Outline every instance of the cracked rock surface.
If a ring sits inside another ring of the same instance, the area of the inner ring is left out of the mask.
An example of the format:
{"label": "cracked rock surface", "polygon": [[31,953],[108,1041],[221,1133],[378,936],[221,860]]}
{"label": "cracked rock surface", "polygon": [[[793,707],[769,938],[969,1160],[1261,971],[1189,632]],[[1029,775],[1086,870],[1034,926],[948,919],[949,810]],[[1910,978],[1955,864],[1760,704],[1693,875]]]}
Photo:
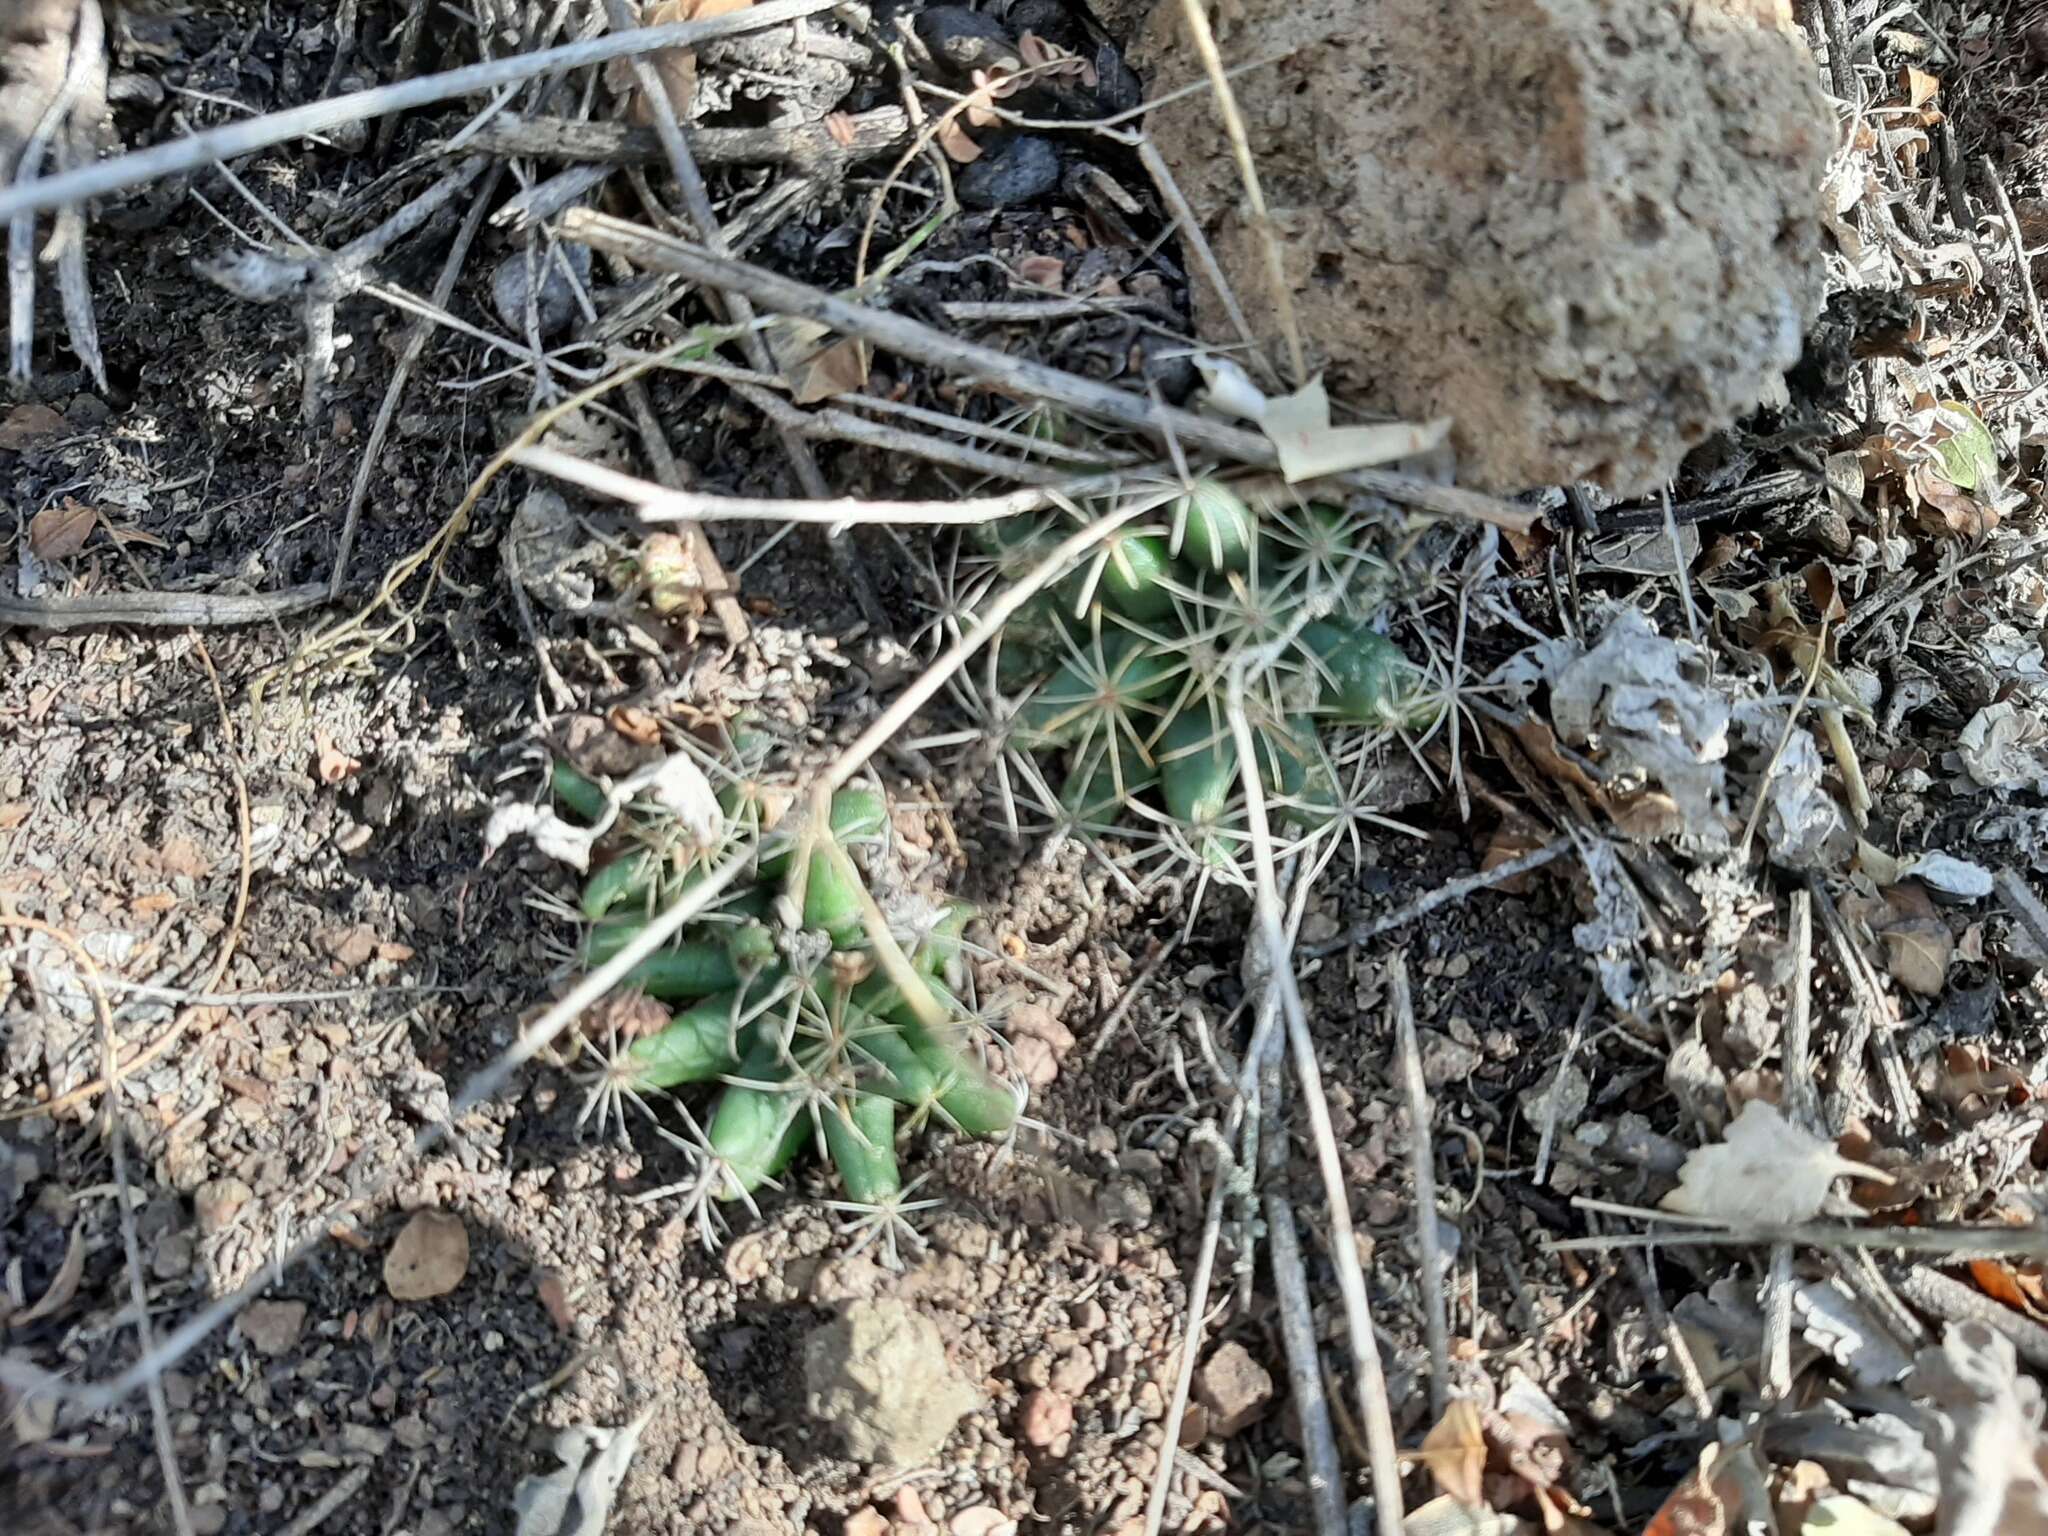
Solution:
{"label": "cracked rock surface", "polygon": [[[1234,62],[1291,50],[1279,64],[1241,74],[1236,84],[1311,365],[1327,367],[1333,393],[1411,419],[1451,414],[1462,482],[1504,492],[1580,479],[1632,494],[1664,482],[1687,450],[1749,409],[1793,361],[1823,293],[1816,204],[1836,128],[1786,0],[1239,0],[1214,18],[1224,58]],[[1214,102],[1198,92],[1153,113],[1147,125],[1197,212],[1259,340],[1284,358],[1263,254]],[[1154,98],[1201,76],[1180,4],[1162,0],[1146,24],[1139,63]],[[1238,339],[1215,295],[1203,294],[1199,321],[1210,341]]]}

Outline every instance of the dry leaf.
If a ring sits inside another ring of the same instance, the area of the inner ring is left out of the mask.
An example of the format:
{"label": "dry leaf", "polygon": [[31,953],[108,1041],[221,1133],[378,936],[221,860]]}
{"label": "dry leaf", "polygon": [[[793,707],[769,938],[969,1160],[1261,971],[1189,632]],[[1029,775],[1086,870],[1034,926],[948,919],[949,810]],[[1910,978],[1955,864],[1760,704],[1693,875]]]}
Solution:
{"label": "dry leaf", "polygon": [[959,114],[949,114],[940,120],[935,131],[936,142],[949,159],[959,164],[969,164],[981,157],[982,148],[962,127]]}
{"label": "dry leaf", "polygon": [[657,746],[661,739],[659,723],[649,711],[636,706],[616,705],[607,710],[606,719],[611,728],[637,746],[650,747]]}
{"label": "dry leaf", "polygon": [[[648,56],[664,95],[678,120],[688,122],[693,104],[697,73],[696,52],[686,48],[663,49]],[[661,0],[643,10],[640,21],[646,26],[704,20],[749,8],[753,0]],[[641,126],[651,126],[655,118],[639,91],[629,62],[621,60],[607,67],[606,78],[615,93],[628,102],[628,116]]]}
{"label": "dry leaf", "polygon": [[73,1225],[64,1257],[43,1295],[23,1311],[5,1320],[11,1330],[59,1313],[75,1296],[81,1280],[85,1255],[84,1223],[78,1222]]}
{"label": "dry leaf", "polygon": [[360,770],[362,763],[337,747],[324,729],[316,729],[314,733],[315,757],[315,777],[322,784],[331,786],[342,782]]}
{"label": "dry leaf", "polygon": [[1021,257],[1016,263],[1016,273],[1022,284],[1036,290],[1057,293],[1064,291],[1065,263],[1061,257],[1046,254],[1034,254]]}
{"label": "dry leaf", "polygon": [[1885,928],[1880,935],[1885,947],[1887,968],[1894,980],[1913,994],[1928,997],[1938,996],[1943,989],[1953,948],[1953,938],[1945,923],[1937,918],[1913,918]]}
{"label": "dry leaf", "polygon": [[59,561],[71,558],[83,549],[99,519],[98,511],[67,497],[63,502],[43,509],[31,520],[28,537],[30,551],[41,561]]}
{"label": "dry leaf", "polygon": [[815,403],[838,395],[857,392],[865,386],[869,374],[870,352],[867,344],[855,337],[845,337],[816,352],[788,370],[794,403],[801,405]]}
{"label": "dry leaf", "polygon": [[20,451],[68,433],[71,427],[62,415],[49,406],[34,401],[16,407],[0,420],[0,450]]}
{"label": "dry leaf", "polygon": [[1339,427],[1331,425],[1329,401],[1320,374],[1293,394],[1268,398],[1258,424],[1276,448],[1284,478],[1291,483],[1417,456],[1437,448],[1446,438],[1452,422],[1446,416],[1423,424],[1391,423]]}
{"label": "dry leaf", "polygon": [[1727,1536],[1771,1529],[1771,1509],[1764,1464],[1753,1446],[1746,1442],[1732,1446],[1710,1442],[1702,1451],[1699,1467],[1674,1491],[1644,1529],[1643,1536]]}
{"label": "dry leaf", "polygon": [[1424,1465],[1441,1491],[1468,1508],[1476,1509],[1484,1507],[1483,1481],[1487,1452],[1480,1411],[1469,1399],[1453,1399],[1437,1424],[1427,1433],[1414,1459]]}
{"label": "dry leaf", "polygon": [[1663,1209],[1728,1223],[1779,1225],[1804,1223],[1819,1214],[1834,1180],[1851,1174],[1890,1183],[1889,1173],[1842,1157],[1832,1144],[1792,1124],[1773,1103],[1752,1098],[1725,1131],[1723,1141],[1691,1152],[1680,1172],[1680,1185],[1661,1200]]}

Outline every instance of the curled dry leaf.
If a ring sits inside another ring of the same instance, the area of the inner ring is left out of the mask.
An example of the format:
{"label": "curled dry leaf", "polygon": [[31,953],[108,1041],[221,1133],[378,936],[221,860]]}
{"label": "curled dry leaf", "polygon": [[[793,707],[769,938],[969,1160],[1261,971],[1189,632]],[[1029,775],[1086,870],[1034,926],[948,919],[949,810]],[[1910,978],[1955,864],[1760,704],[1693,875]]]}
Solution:
{"label": "curled dry leaf", "polygon": [[1487,1451],[1480,1410],[1472,1401],[1460,1398],[1449,1403],[1442,1418],[1428,1432],[1414,1458],[1427,1469],[1439,1490],[1468,1508],[1484,1507],[1483,1485]]}
{"label": "curled dry leaf", "polygon": [[29,549],[38,560],[59,561],[71,558],[82,550],[99,522],[98,510],[67,497],[63,502],[42,509],[30,522],[28,537]]}
{"label": "curled dry leaf", "polygon": [[867,384],[871,355],[866,343],[855,337],[844,337],[819,350],[788,370],[795,403],[801,405],[815,403],[838,395],[858,392]]}
{"label": "curled dry leaf", "polygon": [[969,164],[981,157],[982,148],[965,130],[960,121],[960,113],[949,113],[940,119],[935,130],[935,140],[949,159],[959,164]]}
{"label": "curled dry leaf", "polygon": [[1831,1143],[1791,1123],[1774,1103],[1752,1098],[1726,1130],[1723,1141],[1690,1153],[1680,1172],[1680,1184],[1660,1202],[1664,1210],[1736,1224],[1792,1225],[1805,1222],[1818,1215],[1835,1179],[1854,1174],[1890,1183],[1889,1173],[1842,1157]]}
{"label": "curled dry leaf", "polygon": [[[674,47],[648,56],[666,101],[679,121],[688,122],[692,111],[697,77],[697,62],[694,50]],[[641,25],[652,26],[709,19],[749,8],[753,0],[658,0],[641,8]],[[624,103],[631,122],[650,127],[655,119],[651,108],[638,89],[637,79],[629,61],[620,60],[606,66],[606,82]]]}
{"label": "curled dry leaf", "polygon": [[603,1536],[611,1509],[644,1430],[655,1412],[651,1407],[619,1429],[579,1424],[557,1433],[552,1448],[559,1464],[555,1471],[523,1477],[512,1494],[517,1536]]}

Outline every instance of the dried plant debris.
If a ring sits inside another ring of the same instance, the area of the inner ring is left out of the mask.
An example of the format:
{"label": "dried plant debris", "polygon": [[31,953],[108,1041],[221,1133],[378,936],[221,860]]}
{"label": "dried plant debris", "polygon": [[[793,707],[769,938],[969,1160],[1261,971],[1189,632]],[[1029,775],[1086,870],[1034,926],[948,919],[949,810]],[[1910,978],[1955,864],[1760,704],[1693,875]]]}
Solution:
{"label": "dried plant debris", "polygon": [[1669,1211],[1737,1224],[1788,1225],[1809,1221],[1820,1213],[1836,1180],[1854,1175],[1889,1182],[1889,1174],[1841,1156],[1830,1142],[1793,1124],[1775,1104],[1752,1098],[1728,1126],[1723,1141],[1692,1153],[1680,1173],[1680,1185],[1660,1202]]}

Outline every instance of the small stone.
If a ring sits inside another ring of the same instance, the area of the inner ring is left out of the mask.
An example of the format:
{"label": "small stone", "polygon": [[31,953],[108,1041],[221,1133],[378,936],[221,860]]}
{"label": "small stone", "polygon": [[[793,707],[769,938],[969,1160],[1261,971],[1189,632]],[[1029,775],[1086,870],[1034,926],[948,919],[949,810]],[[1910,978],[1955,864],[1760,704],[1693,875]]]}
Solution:
{"label": "small stone", "polygon": [[991,139],[981,156],[955,175],[956,197],[965,208],[1000,209],[1031,201],[1055,189],[1060,179],[1059,153],[1050,139],[1032,134],[1008,134]]}
{"label": "small stone", "polygon": [[1011,1053],[1019,1073],[1027,1084],[1035,1088],[1045,1087],[1057,1079],[1059,1072],[1059,1061],[1051,1045],[1039,1038],[1026,1036],[1013,1040]]}
{"label": "small stone", "polygon": [[341,1434],[344,1447],[349,1451],[372,1457],[382,1457],[388,1449],[394,1433],[368,1425],[351,1423],[343,1426]]}
{"label": "small stone", "polygon": [[804,1342],[806,1406],[812,1417],[834,1427],[852,1460],[893,1467],[915,1466],[931,1459],[965,1413],[979,1405],[980,1395],[951,1368],[936,1324],[898,1299],[870,1299],[851,1302],[836,1320],[814,1331]]}
{"label": "small stone", "polygon": [[434,1431],[416,1414],[408,1414],[392,1422],[391,1430],[400,1445],[409,1450],[422,1450],[434,1439]]}
{"label": "small stone", "polygon": [[246,1306],[236,1320],[236,1330],[260,1353],[275,1359],[291,1350],[302,1333],[307,1313],[306,1303],[299,1301],[255,1301]]}
{"label": "small stone", "polygon": [[1179,1443],[1182,1448],[1192,1450],[1208,1438],[1210,1431],[1210,1414],[1206,1406],[1198,1402],[1191,1402],[1186,1407],[1180,1428]]}
{"label": "small stone", "polygon": [[1020,61],[1016,44],[1006,29],[991,16],[964,6],[938,5],[920,10],[913,23],[916,35],[936,60],[964,80],[975,70],[1002,67],[1014,69]]}
{"label": "small stone", "polygon": [[1049,1388],[1041,1388],[1030,1393],[1022,1400],[1017,1423],[1018,1436],[1027,1444],[1039,1449],[1050,1448],[1072,1431],[1075,1415],[1072,1401],[1059,1391]]}
{"label": "small stone", "polygon": [[469,1241],[466,1229],[459,1217],[447,1212],[423,1209],[415,1213],[402,1229],[385,1258],[383,1276],[388,1293],[397,1301],[427,1300],[447,1294],[465,1278],[469,1262]]}
{"label": "small stone", "polygon": [[843,1536],[888,1536],[891,1529],[890,1523],[880,1511],[870,1506],[864,1506],[847,1517],[842,1526]]}
{"label": "small stone", "polygon": [[193,1195],[196,1221],[202,1233],[212,1235],[224,1229],[240,1210],[253,1196],[253,1191],[247,1182],[238,1177],[229,1176],[207,1181],[199,1186]]}
{"label": "small stone", "polygon": [[931,1521],[920,1496],[914,1487],[906,1485],[897,1491],[895,1498],[896,1521],[912,1527],[931,1525]]}
{"label": "small stone", "polygon": [[952,1536],[1013,1536],[1017,1529],[1017,1523],[1009,1519],[993,1506],[977,1505],[959,1511],[951,1519],[948,1528]]}
{"label": "small stone", "polygon": [[1065,1353],[1054,1366],[1049,1376],[1049,1386],[1070,1398],[1077,1397],[1086,1391],[1096,1378],[1097,1370],[1093,1357],[1087,1350],[1077,1347]]}
{"label": "small stone", "polygon": [[[551,253],[538,243],[532,253],[532,270],[540,279],[535,307],[537,327],[542,338],[552,337],[567,328],[577,313],[575,290],[561,265],[564,259],[575,273],[577,284],[587,288],[591,270],[590,247],[564,242]],[[527,331],[526,307],[530,283],[527,251],[518,249],[504,258],[493,273],[492,303],[501,321],[514,336],[525,338]]]}
{"label": "small stone", "polygon": [[1212,1435],[1227,1440],[1259,1418],[1273,1396],[1274,1384],[1270,1375],[1241,1344],[1231,1341],[1220,1345],[1197,1371],[1193,1383],[1193,1396],[1210,1412]]}
{"label": "small stone", "polygon": [[226,1526],[229,1512],[225,1504],[209,1504],[193,1508],[189,1511],[190,1527],[195,1536],[219,1536]]}

